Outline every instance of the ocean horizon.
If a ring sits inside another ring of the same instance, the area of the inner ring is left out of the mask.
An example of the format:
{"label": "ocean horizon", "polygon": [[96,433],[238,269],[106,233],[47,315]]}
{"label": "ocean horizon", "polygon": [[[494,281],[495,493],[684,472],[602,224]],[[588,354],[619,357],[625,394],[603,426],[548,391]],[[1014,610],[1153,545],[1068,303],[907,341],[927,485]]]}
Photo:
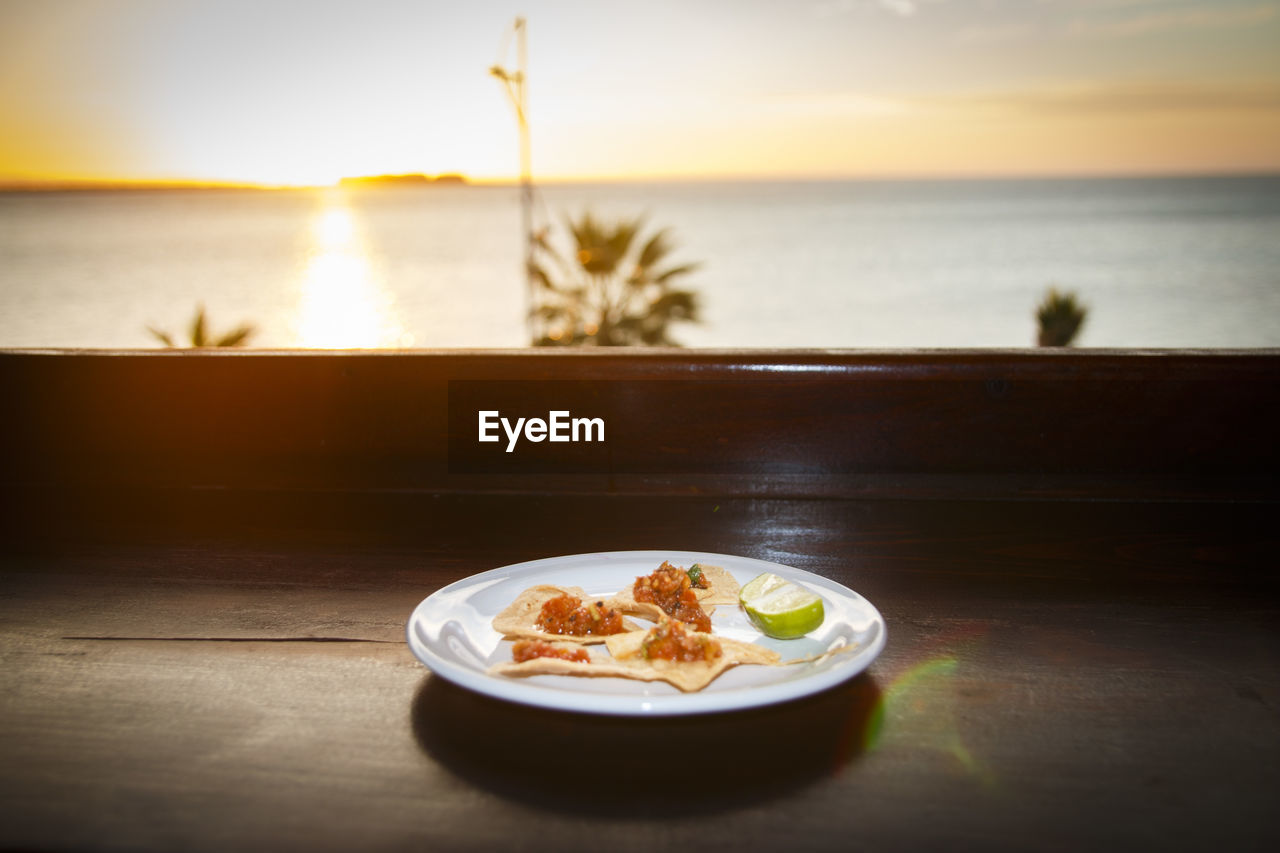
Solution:
{"label": "ocean horizon", "polygon": [[[1050,287],[1075,294],[1089,309],[1077,346],[1135,348],[1251,348],[1280,346],[1280,174],[1157,177],[731,180],[544,184],[537,187],[537,215],[562,242],[566,219],[589,211],[604,220],[643,217],[646,235],[667,227],[676,245],[670,260],[700,264],[682,283],[700,296],[702,323],[675,325],[672,337],[690,347],[951,348],[1023,347],[1035,345],[1035,308]],[[216,333],[247,322],[256,329],[249,346],[269,348],[507,348],[528,344],[520,191],[514,184],[471,183],[396,187],[45,190],[0,192],[0,348],[142,348],[162,346],[150,328],[182,338],[199,305]]]}

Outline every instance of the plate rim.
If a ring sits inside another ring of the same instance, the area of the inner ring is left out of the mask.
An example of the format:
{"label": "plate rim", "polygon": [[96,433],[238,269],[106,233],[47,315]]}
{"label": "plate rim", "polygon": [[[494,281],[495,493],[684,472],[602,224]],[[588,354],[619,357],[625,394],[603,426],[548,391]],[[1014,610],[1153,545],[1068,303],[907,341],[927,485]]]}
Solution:
{"label": "plate rim", "polygon": [[[431,673],[462,687],[502,701],[560,711],[596,715],[639,717],[679,716],[760,708],[820,693],[865,671],[877,658],[887,642],[887,628],[883,615],[869,599],[838,581],[793,566],[743,555],[676,549],[631,549],[625,550],[585,552],[537,558],[499,566],[452,581],[424,598],[413,610],[405,626],[406,641],[412,653]],[[485,581],[507,579],[539,570],[567,560],[609,559],[614,560],[654,558],[711,562],[725,560],[783,570],[830,585],[868,609],[875,634],[864,648],[858,649],[850,661],[819,674],[778,685],[762,685],[744,688],[741,694],[704,691],[655,696],[551,690],[516,679],[500,679],[482,670],[473,669],[441,657],[416,635],[415,628],[432,599],[472,586],[484,587]]]}

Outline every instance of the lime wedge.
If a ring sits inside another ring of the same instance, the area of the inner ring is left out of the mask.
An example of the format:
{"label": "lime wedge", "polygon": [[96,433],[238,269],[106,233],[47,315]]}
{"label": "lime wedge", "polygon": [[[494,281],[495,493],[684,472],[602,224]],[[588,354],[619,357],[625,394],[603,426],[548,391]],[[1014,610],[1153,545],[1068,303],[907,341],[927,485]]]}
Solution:
{"label": "lime wedge", "polygon": [[765,635],[779,639],[789,639],[802,636],[819,627],[824,620],[823,600],[818,595],[799,585],[771,573],[765,573],[756,577],[741,588],[739,600],[751,622]]}

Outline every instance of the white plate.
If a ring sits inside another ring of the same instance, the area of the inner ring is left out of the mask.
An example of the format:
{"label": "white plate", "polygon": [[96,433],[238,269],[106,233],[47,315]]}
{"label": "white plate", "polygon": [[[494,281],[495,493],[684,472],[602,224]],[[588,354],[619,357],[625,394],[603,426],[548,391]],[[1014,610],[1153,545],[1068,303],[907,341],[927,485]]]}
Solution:
{"label": "white plate", "polygon": [[[884,620],[871,602],[840,584],[799,569],[744,557],[684,551],[626,551],[575,555],[536,560],[483,572],[444,587],[418,604],[407,625],[407,640],[412,652],[436,674],[464,687],[504,700],[556,709],[603,714],[643,716],[678,715],[741,709],[784,701],[822,691],[863,671],[883,648],[886,637]],[[718,606],[712,616],[713,632],[773,648],[784,661],[851,647],[817,661],[781,667],[739,666],[731,668],[698,693],[685,693],[663,682],[643,682],[619,678],[586,678],[546,675],[518,678],[490,675],[485,671],[496,662],[510,660],[510,643],[491,627],[492,619],[523,590],[538,583],[581,587],[591,596],[608,597],[656,569],[665,560],[684,567],[699,562],[725,567],[742,585],[762,572],[771,572],[805,586],[824,597],[824,624],[802,639],[774,640],[760,635],[737,606]]]}

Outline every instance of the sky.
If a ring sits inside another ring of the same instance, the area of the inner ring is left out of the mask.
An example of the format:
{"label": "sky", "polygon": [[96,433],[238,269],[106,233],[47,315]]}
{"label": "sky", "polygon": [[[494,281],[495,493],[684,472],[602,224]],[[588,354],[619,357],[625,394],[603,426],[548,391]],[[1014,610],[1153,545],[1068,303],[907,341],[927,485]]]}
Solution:
{"label": "sky", "polygon": [[539,180],[694,178],[793,178],[1204,173],[1280,170],[1280,0],[546,0],[455,2],[364,0],[0,0],[0,181],[83,180],[184,180],[323,185],[345,176],[412,172],[461,173],[477,181],[513,179],[520,168],[515,112],[490,66],[517,67],[511,25],[519,15],[527,20],[529,122],[534,177]]}

